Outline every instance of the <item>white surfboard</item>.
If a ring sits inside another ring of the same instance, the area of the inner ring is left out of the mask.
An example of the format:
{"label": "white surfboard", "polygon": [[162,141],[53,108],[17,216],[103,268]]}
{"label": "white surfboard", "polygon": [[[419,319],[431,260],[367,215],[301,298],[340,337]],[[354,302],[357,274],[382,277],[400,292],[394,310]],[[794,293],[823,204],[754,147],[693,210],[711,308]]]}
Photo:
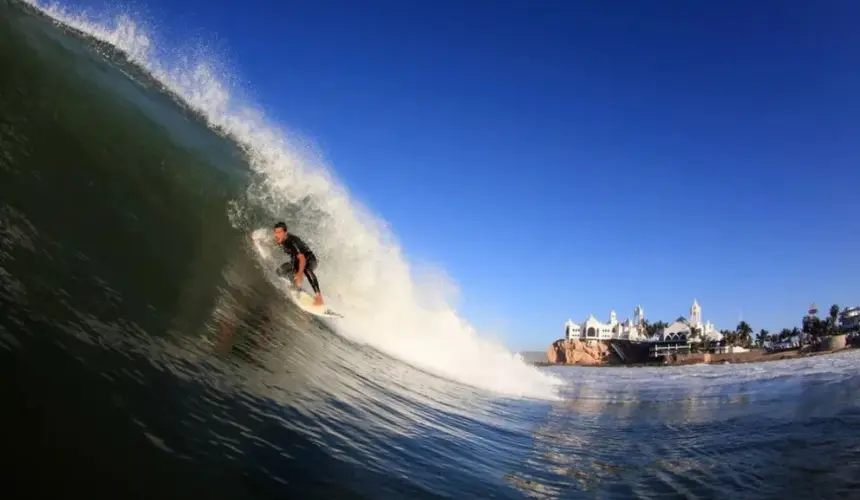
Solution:
{"label": "white surfboard", "polygon": [[[292,281],[283,277],[278,278],[284,283],[284,288],[287,294],[296,305],[305,311],[316,316],[335,318],[342,318],[343,316],[324,305],[318,306],[313,305],[314,300],[314,296],[304,290],[296,288]],[[271,244],[267,246],[264,242],[267,234],[262,230],[256,230],[252,235],[252,240],[256,250],[261,257],[267,261],[274,261],[270,248]]]}
{"label": "white surfboard", "polygon": [[290,281],[285,278],[280,278],[285,282],[288,293],[293,302],[306,312],[317,316],[337,318],[342,318],[343,316],[330,309],[325,305],[314,305],[314,296],[302,289],[297,289]]}

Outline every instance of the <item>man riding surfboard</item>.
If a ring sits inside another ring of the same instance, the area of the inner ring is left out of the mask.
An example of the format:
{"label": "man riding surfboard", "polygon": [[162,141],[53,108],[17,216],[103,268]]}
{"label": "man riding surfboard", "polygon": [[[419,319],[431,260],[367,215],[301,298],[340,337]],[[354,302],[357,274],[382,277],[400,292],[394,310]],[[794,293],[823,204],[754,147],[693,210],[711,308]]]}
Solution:
{"label": "man riding surfboard", "polygon": [[297,236],[288,232],[287,225],[283,222],[277,222],[274,227],[274,239],[290,257],[290,262],[282,264],[276,271],[279,276],[286,277],[292,271],[296,272],[293,280],[297,288],[301,287],[303,276],[306,276],[315,294],[314,306],[320,306],[324,304],[318,281],[314,271],[317,265],[317,260],[314,254],[306,244]]}

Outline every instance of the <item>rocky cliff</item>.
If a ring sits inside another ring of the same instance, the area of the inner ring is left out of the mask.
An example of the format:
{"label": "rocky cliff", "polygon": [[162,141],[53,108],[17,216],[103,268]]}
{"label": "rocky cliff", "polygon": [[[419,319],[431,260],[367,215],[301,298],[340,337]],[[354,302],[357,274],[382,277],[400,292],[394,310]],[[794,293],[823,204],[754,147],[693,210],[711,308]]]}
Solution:
{"label": "rocky cliff", "polygon": [[[549,363],[556,364],[586,365],[621,364],[630,364],[651,363],[655,361],[649,357],[650,344],[642,342],[632,342],[625,340],[593,340],[587,341],[576,339],[567,340],[559,339],[550,346],[546,353]],[[623,359],[618,356],[611,346],[613,343],[623,355]]]}
{"label": "rocky cliff", "polygon": [[608,342],[604,341],[591,341],[590,346],[587,341],[576,339],[565,340],[561,339],[554,342],[549,348],[547,352],[547,357],[550,363],[559,364],[596,365],[606,363],[610,356],[610,346]]}

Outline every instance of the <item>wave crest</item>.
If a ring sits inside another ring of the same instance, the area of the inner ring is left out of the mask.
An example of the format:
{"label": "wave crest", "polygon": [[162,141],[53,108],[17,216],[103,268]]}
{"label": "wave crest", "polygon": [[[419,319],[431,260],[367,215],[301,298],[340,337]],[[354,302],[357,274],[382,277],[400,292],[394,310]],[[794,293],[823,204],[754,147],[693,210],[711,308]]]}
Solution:
{"label": "wave crest", "polygon": [[[125,12],[110,19],[70,11],[57,4],[42,5],[36,0],[26,1],[60,23],[85,33],[124,52],[127,58],[141,67],[203,117],[212,128],[228,133],[244,148],[254,174],[244,199],[235,201],[230,215],[234,225],[245,231],[254,230],[253,222],[274,221],[298,210],[299,216],[288,221],[321,258],[318,273],[325,293],[346,318],[335,326],[338,333],[359,343],[368,344],[407,363],[449,379],[505,395],[556,399],[556,390],[561,381],[529,365],[500,345],[482,337],[457,314],[450,297],[453,284],[438,275],[421,280],[401,253],[396,240],[383,222],[350,198],[346,188],[334,178],[316,151],[306,142],[291,135],[265,118],[264,112],[237,99],[213,59],[197,56],[161,57],[148,30]],[[250,210],[263,215],[251,218],[241,216]]]}

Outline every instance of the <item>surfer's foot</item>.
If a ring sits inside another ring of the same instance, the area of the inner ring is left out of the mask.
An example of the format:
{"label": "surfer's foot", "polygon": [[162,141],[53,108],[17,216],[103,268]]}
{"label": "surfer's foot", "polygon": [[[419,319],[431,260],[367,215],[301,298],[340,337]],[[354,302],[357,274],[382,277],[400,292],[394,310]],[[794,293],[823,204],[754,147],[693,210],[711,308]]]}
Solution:
{"label": "surfer's foot", "polygon": [[313,303],[314,306],[322,306],[323,304],[323,299],[321,294],[317,294]]}

